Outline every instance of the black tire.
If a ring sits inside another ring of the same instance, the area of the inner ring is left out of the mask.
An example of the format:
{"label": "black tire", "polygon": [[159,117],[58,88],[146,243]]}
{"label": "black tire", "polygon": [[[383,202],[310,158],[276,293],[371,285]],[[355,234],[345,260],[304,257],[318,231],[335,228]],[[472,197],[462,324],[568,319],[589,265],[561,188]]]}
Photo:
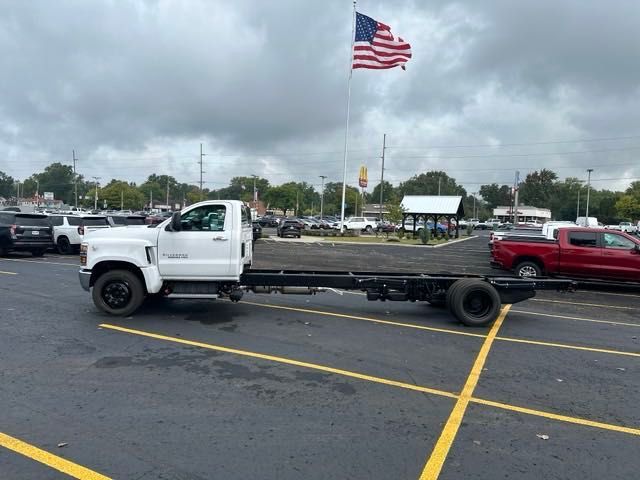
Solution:
{"label": "black tire", "polygon": [[530,261],[525,261],[518,264],[514,270],[517,275],[525,278],[542,276],[542,270],[538,264],[534,262]]}
{"label": "black tire", "polygon": [[373,230],[372,226],[371,225],[367,225],[365,228],[366,233],[367,233],[371,234]]}
{"label": "black tire", "polygon": [[33,257],[41,257],[45,254],[46,250],[47,249],[35,249],[37,250],[32,250],[31,253]]}
{"label": "black tire", "polygon": [[295,237],[299,239],[301,238],[301,235],[299,234]]}
{"label": "black tire", "polygon": [[484,281],[476,279],[463,279],[455,282],[453,290],[449,289],[451,294],[448,298],[448,305],[452,313],[459,321],[465,325],[473,327],[478,327],[491,325],[499,315],[501,306],[501,299],[496,289],[491,285]]}
{"label": "black tire", "polygon": [[73,249],[71,244],[68,238],[64,236],[60,236],[57,241],[56,244],[58,252],[63,255],[67,255],[72,253]]}
{"label": "black tire", "polygon": [[106,313],[118,316],[126,316],[130,315],[138,309],[145,299],[145,294],[142,282],[136,274],[127,270],[112,270],[101,275],[96,281],[93,287],[92,294],[93,301],[97,308]]}
{"label": "black tire", "polygon": [[461,280],[458,280],[453,283],[449,288],[446,293],[446,304],[447,308],[452,315],[454,315],[454,313],[452,308],[453,302],[454,304],[455,298],[454,300],[456,290],[459,288]]}

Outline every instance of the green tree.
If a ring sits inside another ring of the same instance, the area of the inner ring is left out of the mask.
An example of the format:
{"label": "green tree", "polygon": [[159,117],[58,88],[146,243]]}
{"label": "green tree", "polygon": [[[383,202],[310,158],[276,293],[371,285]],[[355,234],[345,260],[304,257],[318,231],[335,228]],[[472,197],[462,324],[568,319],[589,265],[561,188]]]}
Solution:
{"label": "green tree", "polygon": [[[383,181],[383,204],[397,203],[401,200],[398,193],[397,189],[388,181]],[[368,197],[368,201],[376,204],[380,202],[380,191],[381,185],[379,182]]]}
{"label": "green tree", "polygon": [[616,202],[615,207],[618,213],[619,217],[627,219],[633,221],[640,218],[640,200],[639,198],[629,194],[623,196]]}
{"label": "green tree", "polygon": [[15,182],[14,178],[1,171],[0,172],[0,196],[7,198],[11,197],[11,196],[15,195]]}
{"label": "green tree", "polygon": [[107,202],[107,207],[119,209],[122,203],[124,209],[135,209],[135,210],[143,208],[146,202],[145,196],[135,187],[135,184],[130,184],[124,181],[113,179],[104,187],[99,192],[100,203]]}
{"label": "green tree", "polygon": [[525,181],[520,184],[519,199],[518,203],[543,208],[550,208],[551,200],[555,192],[555,183],[558,177],[556,173],[547,169],[544,169],[530,173],[526,177]]}
{"label": "green tree", "polygon": [[430,171],[412,177],[408,180],[400,183],[398,190],[399,196],[410,195],[438,195],[439,184],[440,186],[440,195],[458,195],[466,197],[466,190],[461,186],[457,184],[455,179],[448,176],[444,171]]}
{"label": "green tree", "polygon": [[626,195],[630,195],[634,197],[639,200],[640,200],[640,181],[635,181],[630,184],[630,186],[626,189],[625,193]]}
{"label": "green tree", "polygon": [[496,182],[488,185],[482,185],[478,191],[486,203],[488,208],[492,209],[498,206],[509,206],[511,203],[511,188],[507,185],[498,185]]}
{"label": "green tree", "polygon": [[73,203],[74,176],[72,167],[56,162],[47,166],[43,172],[32,175],[26,182],[28,189],[25,193],[27,195],[33,195],[36,190],[36,186],[39,182],[39,192],[54,192],[54,198],[62,200],[68,204]]}

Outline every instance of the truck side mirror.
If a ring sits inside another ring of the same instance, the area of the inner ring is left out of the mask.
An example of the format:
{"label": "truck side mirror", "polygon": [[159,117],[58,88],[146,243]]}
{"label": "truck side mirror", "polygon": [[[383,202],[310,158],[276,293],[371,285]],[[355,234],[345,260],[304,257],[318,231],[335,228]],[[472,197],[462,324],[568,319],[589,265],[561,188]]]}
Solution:
{"label": "truck side mirror", "polygon": [[182,229],[181,220],[181,211],[177,211],[172,214],[171,220],[169,226],[168,226],[170,231],[179,231]]}

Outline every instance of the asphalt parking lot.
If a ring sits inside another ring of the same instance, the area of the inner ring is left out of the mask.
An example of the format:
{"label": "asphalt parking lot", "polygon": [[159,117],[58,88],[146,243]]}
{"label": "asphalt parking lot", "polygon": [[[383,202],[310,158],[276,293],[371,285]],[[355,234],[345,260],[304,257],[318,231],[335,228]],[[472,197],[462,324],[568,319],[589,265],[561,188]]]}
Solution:
{"label": "asphalt parking lot", "polygon": [[[358,293],[327,293],[315,296],[246,295],[241,303],[151,300],[131,318],[114,318],[98,313],[77,280],[77,257],[52,254],[40,259],[17,255],[0,259],[0,393],[0,479],[114,478],[125,479],[540,479],[636,479],[640,470],[640,314],[640,292],[591,290],[565,294],[544,291],[535,298],[504,309],[493,328],[466,328],[456,323],[447,311],[424,304],[368,302]],[[256,267],[490,273],[485,236],[439,248],[423,248],[259,241],[255,249]]]}

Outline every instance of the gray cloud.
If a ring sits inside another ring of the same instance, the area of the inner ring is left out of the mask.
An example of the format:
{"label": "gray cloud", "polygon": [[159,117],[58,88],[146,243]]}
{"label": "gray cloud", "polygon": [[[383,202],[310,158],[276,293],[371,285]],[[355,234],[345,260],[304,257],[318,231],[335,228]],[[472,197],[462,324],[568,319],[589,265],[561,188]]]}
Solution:
{"label": "gray cloud", "polygon": [[[0,55],[3,74],[0,78],[0,169],[22,178],[54,161],[68,161],[72,147],[82,153],[81,173],[138,180],[155,171],[177,175],[183,182],[197,179],[197,154],[200,141],[207,152],[207,180],[213,188],[223,185],[235,174],[265,173],[274,184],[293,179],[315,182],[319,173],[341,180],[350,13],[350,2],[249,1],[229,2],[198,1],[46,2],[0,2]],[[636,136],[640,109],[640,47],[636,39],[640,24],[640,6],[632,2],[450,2],[398,2],[361,2],[360,10],[392,26],[393,31],[411,42],[415,54],[406,71],[354,71],[353,85],[349,180],[355,182],[358,164],[365,161],[375,182],[382,134],[389,133],[388,178],[398,181],[426,168],[448,169],[472,190],[477,182],[510,180],[515,167],[556,167],[561,175],[579,175],[587,166],[624,163],[633,165],[608,169],[604,178],[640,177],[640,165],[633,166],[640,139],[580,143],[447,149],[432,146],[495,144]],[[611,180],[603,184],[621,188],[629,181]],[[539,157],[506,157],[497,155],[537,153]],[[566,152],[613,149],[617,151],[578,154]]]}

